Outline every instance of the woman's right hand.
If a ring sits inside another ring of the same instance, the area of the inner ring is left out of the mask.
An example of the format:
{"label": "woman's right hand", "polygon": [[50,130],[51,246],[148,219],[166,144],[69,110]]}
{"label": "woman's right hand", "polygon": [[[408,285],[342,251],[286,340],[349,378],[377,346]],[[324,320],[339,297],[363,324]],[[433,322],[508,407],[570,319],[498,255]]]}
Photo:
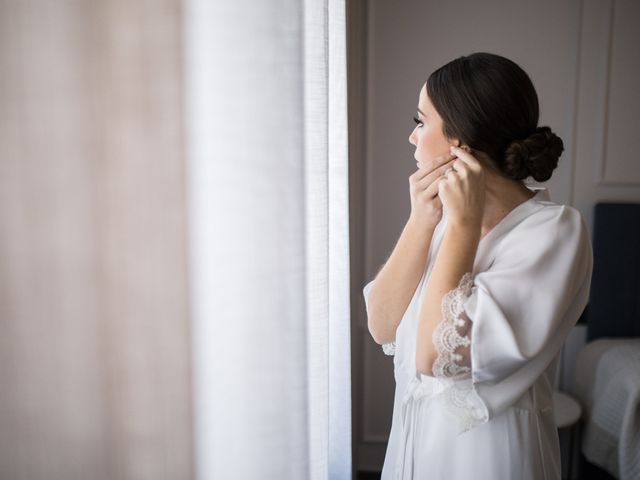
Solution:
{"label": "woman's right hand", "polygon": [[449,152],[436,158],[428,165],[424,168],[420,168],[409,177],[411,206],[411,212],[409,221],[422,227],[428,229],[433,229],[438,224],[442,217],[442,204],[438,195],[438,181],[452,165],[456,157]]}

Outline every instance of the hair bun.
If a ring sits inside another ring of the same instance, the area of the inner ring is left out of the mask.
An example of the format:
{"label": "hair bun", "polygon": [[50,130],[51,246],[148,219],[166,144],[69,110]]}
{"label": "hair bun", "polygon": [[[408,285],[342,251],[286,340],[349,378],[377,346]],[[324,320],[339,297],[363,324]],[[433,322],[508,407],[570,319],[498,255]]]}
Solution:
{"label": "hair bun", "polygon": [[559,158],[564,149],[563,143],[560,137],[553,133],[549,127],[545,126],[536,128],[534,132],[525,139],[512,141],[505,150],[503,171],[511,178],[521,180],[530,176],[539,182],[547,181],[551,176],[553,170],[557,167]]}

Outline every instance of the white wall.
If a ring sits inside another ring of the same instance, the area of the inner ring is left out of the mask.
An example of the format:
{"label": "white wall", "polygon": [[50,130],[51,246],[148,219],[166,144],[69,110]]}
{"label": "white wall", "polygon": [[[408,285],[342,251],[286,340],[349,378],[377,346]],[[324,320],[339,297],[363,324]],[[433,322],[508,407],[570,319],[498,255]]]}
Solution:
{"label": "white wall", "polygon": [[[640,62],[637,52],[640,35],[634,27],[640,19],[640,4],[632,1],[551,1],[525,2],[456,0],[447,2],[425,1],[368,1],[368,27],[367,88],[364,166],[365,170],[364,272],[363,285],[373,278],[390,253],[410,212],[408,178],[415,170],[413,147],[408,141],[420,89],[431,71],[458,56],[478,51],[498,53],[516,61],[529,73],[537,90],[541,106],[541,124],[550,126],[565,142],[565,151],[551,180],[546,184],[554,201],[578,207],[590,225],[592,205],[599,200],[640,201],[640,166],[633,153],[640,151],[640,136],[634,134],[633,114],[639,111]],[[361,416],[357,442],[359,468],[365,470],[381,469],[391,418],[394,383],[392,357],[386,357],[369,336],[364,319],[357,319],[361,336],[358,364],[363,366],[353,379],[362,379],[360,398],[354,398],[354,405]]]}

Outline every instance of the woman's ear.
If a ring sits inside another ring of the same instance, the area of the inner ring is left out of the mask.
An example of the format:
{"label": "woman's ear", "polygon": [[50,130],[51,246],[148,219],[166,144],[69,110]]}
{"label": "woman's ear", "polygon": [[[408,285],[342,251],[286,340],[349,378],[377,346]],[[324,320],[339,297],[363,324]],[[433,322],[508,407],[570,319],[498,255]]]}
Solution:
{"label": "woman's ear", "polygon": [[471,150],[469,146],[464,144],[458,139],[452,139],[450,143],[451,143],[451,145],[458,147],[466,151],[467,152],[471,152]]}

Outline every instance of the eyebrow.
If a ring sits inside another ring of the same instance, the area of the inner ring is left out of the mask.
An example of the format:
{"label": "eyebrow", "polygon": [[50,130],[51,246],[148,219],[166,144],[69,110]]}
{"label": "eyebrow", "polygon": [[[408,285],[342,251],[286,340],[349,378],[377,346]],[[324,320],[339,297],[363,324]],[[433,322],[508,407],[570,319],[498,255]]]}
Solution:
{"label": "eyebrow", "polygon": [[426,117],[426,115],[418,108],[417,107],[417,111],[421,114]]}

